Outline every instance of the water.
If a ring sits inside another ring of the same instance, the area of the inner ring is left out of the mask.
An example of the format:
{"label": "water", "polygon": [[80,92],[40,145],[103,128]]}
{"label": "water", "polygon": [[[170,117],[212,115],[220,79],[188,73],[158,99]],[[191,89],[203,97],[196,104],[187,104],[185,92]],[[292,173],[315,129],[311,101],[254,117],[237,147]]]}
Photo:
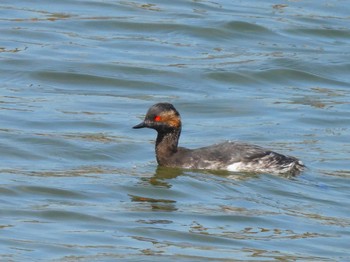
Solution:
{"label": "water", "polygon": [[[349,28],[350,7],[346,1],[172,1],[15,1],[0,2],[0,172],[1,178],[0,261],[163,261],[167,259],[182,261],[272,261],[350,261],[349,152],[350,33]],[[269,175],[253,175],[157,168],[153,150],[154,130],[131,130],[132,126],[139,123],[149,106],[160,101],[173,102],[182,115],[183,129],[180,143],[189,147],[198,147],[229,139],[249,141],[302,159],[309,167],[301,176],[291,178]]]}

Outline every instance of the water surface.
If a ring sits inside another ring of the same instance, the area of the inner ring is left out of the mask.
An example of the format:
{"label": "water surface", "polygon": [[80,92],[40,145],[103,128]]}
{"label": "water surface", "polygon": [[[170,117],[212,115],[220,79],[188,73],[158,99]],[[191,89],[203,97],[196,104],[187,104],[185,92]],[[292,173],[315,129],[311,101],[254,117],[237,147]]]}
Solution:
{"label": "water surface", "polygon": [[[346,261],[350,259],[349,154],[349,122],[350,55],[349,7],[346,1],[252,1],[246,2],[218,1],[68,1],[5,1],[0,2],[0,173],[1,177],[0,256],[2,261],[116,261],[163,261],[167,259],[182,261],[272,261]],[[172,102],[182,115],[183,129],[180,144],[189,147],[198,147],[229,139],[246,141],[301,158],[309,168],[301,175],[292,179],[268,174],[257,175],[158,168],[155,161],[153,143],[155,136],[154,130],[131,130],[132,126],[140,122],[149,106],[160,101]]]}

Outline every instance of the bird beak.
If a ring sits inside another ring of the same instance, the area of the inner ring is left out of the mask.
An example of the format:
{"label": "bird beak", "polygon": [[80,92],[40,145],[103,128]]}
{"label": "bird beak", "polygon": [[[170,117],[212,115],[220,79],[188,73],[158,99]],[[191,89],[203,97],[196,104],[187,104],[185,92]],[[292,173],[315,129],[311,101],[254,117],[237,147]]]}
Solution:
{"label": "bird beak", "polygon": [[138,129],[147,127],[148,126],[144,123],[146,122],[141,122],[141,123],[133,127],[134,129]]}

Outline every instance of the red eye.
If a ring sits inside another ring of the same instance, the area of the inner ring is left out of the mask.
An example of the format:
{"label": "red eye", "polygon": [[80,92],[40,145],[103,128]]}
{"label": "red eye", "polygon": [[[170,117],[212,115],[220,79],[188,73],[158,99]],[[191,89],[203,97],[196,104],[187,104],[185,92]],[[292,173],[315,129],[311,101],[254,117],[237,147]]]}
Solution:
{"label": "red eye", "polygon": [[161,121],[161,117],[157,115],[157,116],[154,117],[154,121],[158,122]]}

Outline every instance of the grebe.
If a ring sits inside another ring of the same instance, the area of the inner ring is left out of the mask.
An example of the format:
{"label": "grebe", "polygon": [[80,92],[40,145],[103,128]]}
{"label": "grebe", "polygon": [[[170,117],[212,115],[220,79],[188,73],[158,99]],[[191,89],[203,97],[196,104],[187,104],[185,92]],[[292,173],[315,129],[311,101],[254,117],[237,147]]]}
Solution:
{"label": "grebe", "polygon": [[190,149],[178,146],[179,139],[181,131],[181,119],[179,113],[171,103],[159,103],[150,107],[143,122],[133,127],[136,129],[145,127],[155,129],[158,133],[155,146],[156,156],[157,161],[160,166],[175,167],[192,169],[229,170],[227,171],[281,174],[298,175],[305,167],[303,163],[295,157],[283,155],[261,147],[256,145],[233,141],[229,141],[222,143],[196,149]]}

